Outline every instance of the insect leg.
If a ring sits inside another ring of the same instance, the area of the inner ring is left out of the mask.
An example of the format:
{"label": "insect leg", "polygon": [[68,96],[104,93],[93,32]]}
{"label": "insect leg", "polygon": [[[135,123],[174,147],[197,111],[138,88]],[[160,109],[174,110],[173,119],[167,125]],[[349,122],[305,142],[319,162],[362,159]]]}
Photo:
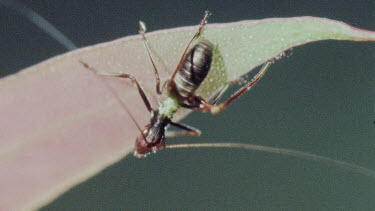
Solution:
{"label": "insect leg", "polygon": [[230,98],[223,102],[218,105],[215,105],[215,104],[221,96],[223,92],[224,92],[226,87],[225,87],[213,101],[213,103],[207,103],[204,99],[199,96],[193,95],[188,99],[188,103],[187,104],[183,104],[182,107],[188,108],[190,109],[202,111],[204,112],[209,111],[214,114],[218,113],[224,109],[235,100],[242,95],[247,91],[251,89],[251,87],[255,85],[265,73],[273,62],[286,56],[290,55],[292,51],[290,49],[270,59],[263,65],[261,69],[254,77],[250,82],[246,84],[233,94]]}
{"label": "insect leg", "polygon": [[130,79],[137,88],[140,95],[148,111],[151,112],[152,110],[150,103],[146,95],[143,90],[140,86],[138,82],[135,77],[130,74],[122,73],[111,73],[99,72],[85,63],[81,61],[80,60],[81,65],[82,63],[84,67],[99,75],[105,76],[109,76],[116,77],[126,78]]}
{"label": "insect leg", "polygon": [[160,86],[160,78],[158,72],[158,71],[154,62],[151,55],[149,46],[147,40],[145,36],[146,28],[146,26],[144,22],[140,21],[139,24],[139,32],[141,36],[145,47],[149,58],[153,66],[155,75],[156,83],[156,92],[159,97],[161,95]]}
{"label": "insect leg", "polygon": [[242,81],[243,81],[245,80],[241,78],[237,78],[239,79],[236,79],[232,81],[231,81],[224,86],[220,91],[219,94],[208,104],[216,105],[217,101],[220,100],[223,95],[231,85],[236,84]]}
{"label": "insect leg", "polygon": [[170,125],[181,129],[185,131],[178,131],[166,132],[166,136],[170,137],[179,136],[198,136],[202,133],[197,129],[192,127],[184,124],[172,122],[171,121]]}
{"label": "insect leg", "polygon": [[229,84],[226,84],[219,93],[210,103],[210,104],[215,105],[216,103],[222,96],[229,87]]}
{"label": "insect leg", "polygon": [[170,87],[171,83],[173,80],[178,71],[181,67],[186,54],[192,42],[199,37],[202,32],[202,31],[207,23],[207,21],[208,17],[212,14],[208,11],[205,11],[205,14],[203,18],[200,23],[198,30],[191,40],[190,41],[185,49],[183,54],[182,55],[178,65],[175,71],[172,75],[167,86],[168,87]]}
{"label": "insect leg", "polygon": [[252,86],[256,84],[265,73],[267,71],[271,64],[280,59],[291,54],[292,50],[293,49],[289,49],[289,50],[283,52],[275,57],[274,57],[270,59],[263,65],[261,69],[250,82],[246,84],[241,88],[233,95],[228,99],[222,103],[218,105],[210,105],[209,108],[210,112],[214,114],[218,113],[225,108],[231,103],[246,92],[246,91],[250,90]]}

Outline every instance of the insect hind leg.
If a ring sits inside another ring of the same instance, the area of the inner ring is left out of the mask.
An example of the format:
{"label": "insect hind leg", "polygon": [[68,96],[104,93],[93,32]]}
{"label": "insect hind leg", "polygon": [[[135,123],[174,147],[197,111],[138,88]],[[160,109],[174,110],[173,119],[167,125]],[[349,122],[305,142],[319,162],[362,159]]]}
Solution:
{"label": "insect hind leg", "polygon": [[175,77],[178,71],[181,67],[183,63],[183,61],[188,50],[190,46],[193,42],[195,40],[200,36],[203,30],[207,23],[207,21],[208,17],[212,14],[208,11],[205,11],[205,14],[203,18],[200,23],[199,27],[197,31],[191,40],[190,40],[183,53],[176,69],[172,75],[167,85],[168,87],[170,86],[172,81],[174,81],[174,77]]}
{"label": "insect hind leg", "polygon": [[213,104],[215,105],[209,104],[208,103],[207,108],[211,113],[215,114],[218,113],[224,109],[235,100],[245,93],[247,91],[251,89],[251,87],[255,85],[264,75],[269,68],[271,64],[280,59],[290,55],[292,53],[292,49],[289,49],[285,51],[274,57],[270,59],[263,65],[261,69],[254,77],[250,82],[246,84],[232,95],[230,98],[223,102],[218,105]]}
{"label": "insect hind leg", "polygon": [[253,79],[238,90],[228,99],[221,103],[217,105],[216,104],[226,90],[229,85],[234,84],[231,82],[223,88],[219,94],[214,99],[211,103],[207,103],[204,99],[197,95],[193,95],[189,98],[187,103],[183,104],[182,107],[183,107],[204,112],[209,111],[214,114],[218,113],[224,109],[235,100],[241,96],[259,81],[261,77],[263,77],[265,73],[269,68],[271,64],[278,60],[291,54],[292,50],[293,49],[289,49],[270,59],[263,65],[261,69],[253,78]]}

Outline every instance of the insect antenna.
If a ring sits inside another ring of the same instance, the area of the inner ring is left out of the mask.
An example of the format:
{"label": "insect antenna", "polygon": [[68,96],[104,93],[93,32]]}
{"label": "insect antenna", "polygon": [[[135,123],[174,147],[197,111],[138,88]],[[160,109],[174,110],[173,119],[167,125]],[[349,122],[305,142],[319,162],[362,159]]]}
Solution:
{"label": "insect antenna", "polygon": [[327,157],[310,153],[300,151],[286,148],[273,147],[260,145],[249,144],[237,143],[230,142],[228,143],[200,143],[178,144],[168,145],[164,148],[172,149],[181,148],[231,148],[248,150],[253,151],[259,151],[268,153],[279,154],[287,156],[294,157],[307,160],[314,161],[340,167],[353,172],[359,173],[372,178],[375,179],[375,171],[355,164],[342,161]]}
{"label": "insect antenna", "polygon": [[0,4],[2,4],[7,7],[11,8],[21,15],[25,17],[30,21],[57,41],[66,48],[71,51],[72,50],[77,49],[77,46],[67,37],[48,21],[40,15],[30,8],[28,7],[24,4],[23,3],[16,0],[0,0]]}

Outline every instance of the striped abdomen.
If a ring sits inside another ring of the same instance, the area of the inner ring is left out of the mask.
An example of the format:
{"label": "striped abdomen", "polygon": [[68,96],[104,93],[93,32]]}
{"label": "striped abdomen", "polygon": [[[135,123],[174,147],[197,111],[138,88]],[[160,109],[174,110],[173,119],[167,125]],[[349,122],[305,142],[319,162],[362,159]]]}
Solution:
{"label": "striped abdomen", "polygon": [[210,69],[213,53],[213,44],[206,40],[199,42],[193,47],[188,51],[182,63],[181,67],[178,71],[174,79],[175,84],[179,95],[184,98],[186,98],[196,91],[207,75]]}

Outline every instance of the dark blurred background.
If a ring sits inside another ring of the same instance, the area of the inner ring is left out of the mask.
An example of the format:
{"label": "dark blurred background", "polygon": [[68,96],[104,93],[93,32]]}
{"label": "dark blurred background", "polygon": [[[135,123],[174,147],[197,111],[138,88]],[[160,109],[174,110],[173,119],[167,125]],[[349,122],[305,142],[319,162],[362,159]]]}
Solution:
{"label": "dark blurred background", "polygon": [[[163,150],[144,159],[137,159],[130,155],[87,181],[75,187],[45,207],[46,209],[67,210],[134,209],[224,209],[237,208],[260,209],[375,209],[375,179],[339,167],[278,155],[232,149],[180,149],[176,150]],[[375,170],[375,43],[360,43],[341,41],[322,41],[295,48],[292,56],[277,62],[255,88],[223,112],[215,116],[194,112],[182,121],[202,130],[202,136],[197,138],[187,137],[168,139],[168,143],[205,142],[238,142],[290,148],[317,154],[360,165]],[[318,16],[342,21],[359,28],[375,30],[375,4],[374,0],[364,1],[199,1],[114,1],[84,0],[66,1],[58,0],[42,1],[36,0],[22,2],[48,20],[80,47],[91,45],[138,33],[138,20],[145,21],[149,31],[198,24],[205,10],[209,10],[214,14],[209,18],[209,23],[224,23],[250,19],[260,19],[273,17]],[[21,69],[67,51],[64,47],[23,17],[7,7],[0,6],[0,76],[14,73]]]}

